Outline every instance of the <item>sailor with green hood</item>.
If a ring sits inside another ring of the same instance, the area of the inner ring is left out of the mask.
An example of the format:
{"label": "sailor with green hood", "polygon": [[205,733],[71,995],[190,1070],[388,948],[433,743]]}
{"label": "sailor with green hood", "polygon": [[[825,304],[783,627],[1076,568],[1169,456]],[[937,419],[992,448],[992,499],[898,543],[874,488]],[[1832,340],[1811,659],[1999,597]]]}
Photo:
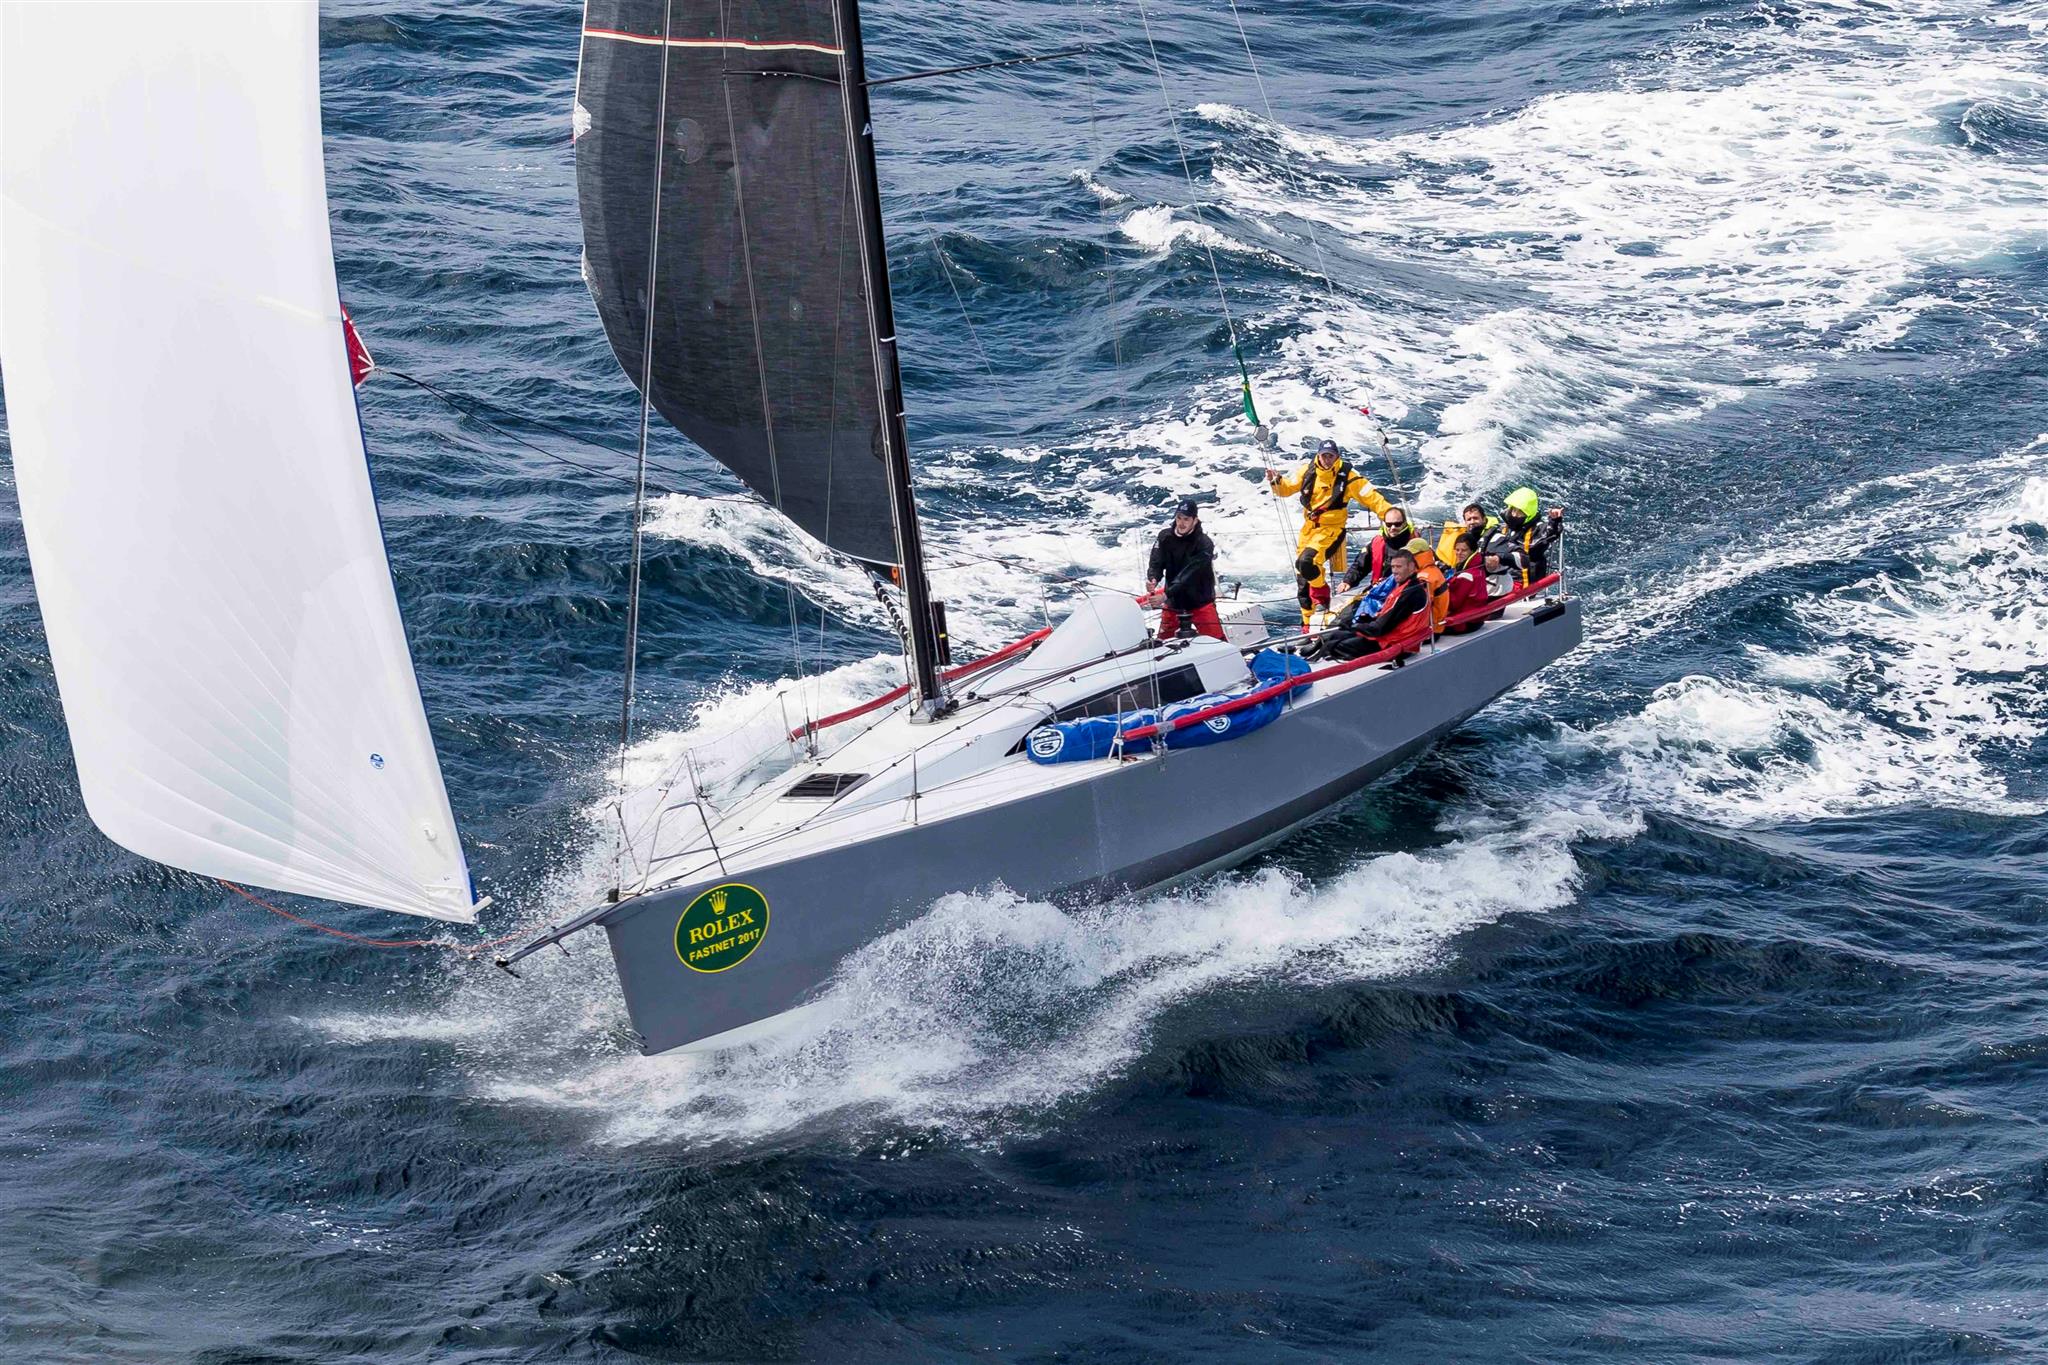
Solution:
{"label": "sailor with green hood", "polygon": [[1534,489],[1523,485],[1506,496],[1501,524],[1485,545],[1489,570],[1497,566],[1513,574],[1516,586],[1527,586],[1548,576],[1551,571],[1551,550],[1562,537],[1564,512],[1560,506],[1551,508],[1546,519],[1541,514],[1541,502]]}

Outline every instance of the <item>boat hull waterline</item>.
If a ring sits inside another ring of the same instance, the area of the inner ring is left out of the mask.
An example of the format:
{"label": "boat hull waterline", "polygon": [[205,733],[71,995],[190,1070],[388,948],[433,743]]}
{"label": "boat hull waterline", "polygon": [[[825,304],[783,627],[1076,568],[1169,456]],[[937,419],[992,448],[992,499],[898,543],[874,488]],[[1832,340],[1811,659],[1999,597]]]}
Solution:
{"label": "boat hull waterline", "polygon": [[[1581,642],[1580,604],[1569,600],[1527,604],[1520,614],[1406,659],[1404,667],[1378,666],[1313,690],[1275,723],[1232,743],[1091,763],[1086,778],[964,812],[897,825],[883,833],[787,860],[739,864],[622,902],[597,921],[606,930],[632,1024],[644,1052],[721,1047],[763,1036],[763,1024],[814,999],[847,957],[948,894],[1001,886],[1020,896],[1066,904],[1140,892],[1244,861],[1353,795]],[[691,942],[729,946],[704,960],[717,971],[690,966]],[[753,913],[711,914],[715,905],[744,901]]]}

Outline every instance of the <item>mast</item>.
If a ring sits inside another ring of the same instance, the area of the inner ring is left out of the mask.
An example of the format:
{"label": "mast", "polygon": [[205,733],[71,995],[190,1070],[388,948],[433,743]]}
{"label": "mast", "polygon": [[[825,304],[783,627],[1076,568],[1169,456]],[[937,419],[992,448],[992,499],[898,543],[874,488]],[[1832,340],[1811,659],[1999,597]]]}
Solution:
{"label": "mast", "polygon": [[946,710],[947,699],[940,673],[940,643],[927,575],[913,490],[902,389],[857,0],[835,0],[842,57],[843,103],[880,409],[883,454],[902,581],[908,606],[907,639],[916,714],[929,718]]}

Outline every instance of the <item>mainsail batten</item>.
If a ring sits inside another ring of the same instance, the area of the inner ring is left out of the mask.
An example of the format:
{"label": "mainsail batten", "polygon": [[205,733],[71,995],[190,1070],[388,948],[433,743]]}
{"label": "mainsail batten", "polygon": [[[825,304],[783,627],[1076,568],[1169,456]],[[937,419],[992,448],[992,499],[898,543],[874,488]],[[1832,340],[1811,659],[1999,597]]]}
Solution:
{"label": "mainsail batten", "polygon": [[317,8],[306,5],[0,6],[0,356],[23,527],[86,807],[102,831],[136,853],[189,871],[286,891],[455,921],[473,920],[472,891],[404,637],[363,451],[329,239],[319,105]]}
{"label": "mainsail batten", "polygon": [[708,49],[755,52],[804,51],[835,57],[843,56],[843,48],[816,42],[673,37],[641,34],[612,29],[585,27],[583,36],[617,40],[637,45],[686,49]]}
{"label": "mainsail batten", "polygon": [[[585,274],[616,356],[636,386],[646,368],[653,408],[806,532],[839,551],[880,567],[898,565],[869,302],[866,296],[841,80],[844,56],[831,0],[677,0],[665,17],[662,0],[591,0],[586,12],[576,125],[577,173],[585,242]],[[644,354],[649,247],[654,248],[653,355]],[[662,207],[659,243],[649,229],[657,173]],[[667,128],[655,129],[665,61],[667,65]]]}

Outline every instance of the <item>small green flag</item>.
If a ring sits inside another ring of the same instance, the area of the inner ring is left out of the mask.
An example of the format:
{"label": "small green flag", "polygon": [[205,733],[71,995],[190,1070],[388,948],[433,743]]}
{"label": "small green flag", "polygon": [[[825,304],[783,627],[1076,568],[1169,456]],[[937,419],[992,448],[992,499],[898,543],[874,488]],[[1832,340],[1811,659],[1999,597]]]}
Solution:
{"label": "small green flag", "polygon": [[1242,386],[1242,396],[1243,410],[1246,417],[1256,429],[1262,425],[1254,404],[1251,381],[1241,352],[1234,343],[1233,349],[1240,371]]}

